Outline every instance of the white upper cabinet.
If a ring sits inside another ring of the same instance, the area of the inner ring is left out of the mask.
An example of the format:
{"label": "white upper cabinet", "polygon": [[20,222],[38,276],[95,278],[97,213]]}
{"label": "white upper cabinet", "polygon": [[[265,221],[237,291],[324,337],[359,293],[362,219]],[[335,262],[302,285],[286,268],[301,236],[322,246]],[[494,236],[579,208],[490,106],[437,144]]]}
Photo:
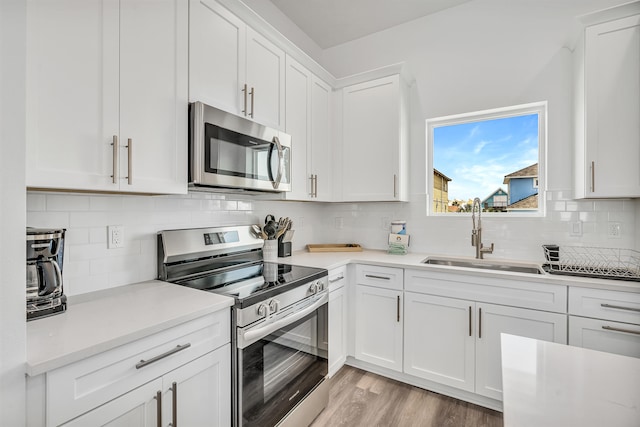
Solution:
{"label": "white upper cabinet", "polygon": [[343,91],[342,174],[342,201],[407,201],[407,149],[408,139],[406,121],[407,110],[404,98],[404,85],[399,74],[345,87]]}
{"label": "white upper cabinet", "polygon": [[286,132],[292,136],[292,191],[285,194],[286,200],[306,200],[327,201],[331,200],[330,148],[330,105],[331,89],[328,85],[291,57],[287,56],[286,67]]}
{"label": "white upper cabinet", "polygon": [[31,188],[148,193],[187,193],[187,61],[188,11],[185,3],[178,0],[161,0],[152,2],[136,0],[122,2],[114,1],[30,0],[27,5],[27,150],[26,185]]}
{"label": "white upper cabinet", "polygon": [[189,45],[189,102],[200,101],[223,110],[252,119],[265,125],[279,129],[284,129],[285,111],[285,56],[284,51],[248,26],[239,18],[214,0],[192,0],[188,3],[190,8]]}
{"label": "white upper cabinet", "polygon": [[575,176],[576,198],[640,197],[640,100],[640,14],[588,26],[584,35],[584,45],[579,45],[576,50],[578,85],[576,93],[576,167]]}

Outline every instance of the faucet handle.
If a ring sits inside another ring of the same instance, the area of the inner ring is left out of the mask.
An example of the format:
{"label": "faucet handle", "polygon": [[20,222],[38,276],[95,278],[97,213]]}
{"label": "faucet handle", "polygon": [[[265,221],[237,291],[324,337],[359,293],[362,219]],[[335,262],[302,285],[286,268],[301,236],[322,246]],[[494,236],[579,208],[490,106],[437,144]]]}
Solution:
{"label": "faucet handle", "polygon": [[489,253],[489,254],[493,253],[494,247],[494,242],[493,244],[492,242],[490,247],[484,247],[481,243],[481,246],[480,251],[483,253]]}

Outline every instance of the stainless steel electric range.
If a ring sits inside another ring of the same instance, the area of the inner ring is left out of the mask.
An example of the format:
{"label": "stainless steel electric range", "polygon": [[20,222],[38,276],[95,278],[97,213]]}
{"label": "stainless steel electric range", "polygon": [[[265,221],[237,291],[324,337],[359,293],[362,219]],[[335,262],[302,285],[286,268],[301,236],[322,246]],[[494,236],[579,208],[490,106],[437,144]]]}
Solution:
{"label": "stainless steel electric range", "polygon": [[235,427],[260,426],[307,426],[328,403],[328,386],[325,380],[328,370],[328,271],[323,269],[263,262],[262,257],[263,240],[254,235],[250,226],[235,226],[162,231],[158,233],[158,279],[189,287],[235,297],[235,304],[232,308],[231,334],[232,344],[232,416]]}

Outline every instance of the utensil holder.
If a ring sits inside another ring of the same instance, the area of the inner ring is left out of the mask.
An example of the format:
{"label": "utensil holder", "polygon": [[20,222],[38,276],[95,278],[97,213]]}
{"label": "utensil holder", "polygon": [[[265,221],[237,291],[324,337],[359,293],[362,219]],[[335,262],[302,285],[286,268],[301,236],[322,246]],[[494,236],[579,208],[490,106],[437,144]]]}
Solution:
{"label": "utensil holder", "polygon": [[268,239],[264,240],[263,251],[263,258],[264,262],[277,262],[278,254],[278,241],[274,239]]}

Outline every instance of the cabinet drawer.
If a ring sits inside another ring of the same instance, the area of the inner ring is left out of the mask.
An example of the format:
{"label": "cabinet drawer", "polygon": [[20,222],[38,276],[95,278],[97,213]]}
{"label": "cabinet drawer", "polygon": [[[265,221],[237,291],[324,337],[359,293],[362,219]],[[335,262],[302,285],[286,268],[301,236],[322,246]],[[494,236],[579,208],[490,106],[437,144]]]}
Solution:
{"label": "cabinet drawer", "polygon": [[356,283],[359,284],[390,289],[401,290],[403,289],[403,269],[359,264],[356,267]]}
{"label": "cabinet drawer", "polygon": [[59,425],[156,378],[184,364],[221,346],[230,341],[230,310],[224,310],[184,323],[166,330],[104,352],[81,361],[51,371],[46,374],[46,400],[47,425]]}
{"label": "cabinet drawer", "polygon": [[586,288],[570,287],[569,292],[569,313],[575,315],[635,324],[640,325],[640,293],[634,293]]}
{"label": "cabinet drawer", "polygon": [[329,291],[333,291],[342,287],[347,283],[347,266],[343,266],[330,270],[328,275]]}
{"label": "cabinet drawer", "polygon": [[640,358],[640,326],[626,324],[617,322],[573,316],[569,316],[569,345],[628,356]]}
{"label": "cabinet drawer", "polygon": [[513,278],[484,277],[459,273],[446,273],[423,270],[412,270],[405,270],[406,279],[405,290],[415,292],[503,305],[561,313],[567,313],[567,286],[535,282],[528,282],[519,277]]}

